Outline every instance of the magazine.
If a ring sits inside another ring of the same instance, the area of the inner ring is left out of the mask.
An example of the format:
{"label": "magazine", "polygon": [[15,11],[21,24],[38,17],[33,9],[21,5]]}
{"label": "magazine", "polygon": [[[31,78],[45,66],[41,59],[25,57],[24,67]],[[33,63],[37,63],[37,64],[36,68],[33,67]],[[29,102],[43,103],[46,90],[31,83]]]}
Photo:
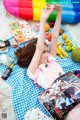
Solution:
{"label": "magazine", "polygon": [[51,116],[57,120],[63,120],[65,116],[66,116],[68,112],[72,110],[79,102],[80,104],[80,79],[75,75],[71,72],[69,72],[57,78],[53,84],[52,84],[50,88],[46,89],[39,97],[39,99],[40,101],[50,114]]}

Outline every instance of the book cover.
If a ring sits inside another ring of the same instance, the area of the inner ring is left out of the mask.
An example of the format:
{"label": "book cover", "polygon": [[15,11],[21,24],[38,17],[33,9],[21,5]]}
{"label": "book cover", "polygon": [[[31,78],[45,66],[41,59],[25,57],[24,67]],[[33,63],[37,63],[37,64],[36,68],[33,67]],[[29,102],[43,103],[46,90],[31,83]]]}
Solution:
{"label": "book cover", "polygon": [[64,118],[68,113],[70,111],[79,103],[80,103],[80,79],[75,75],[71,72],[67,72],[69,73],[63,75],[56,79],[54,83],[52,84],[50,88],[46,89],[39,97],[39,99],[43,105],[47,110],[50,114],[51,116],[57,120],[63,120]]}

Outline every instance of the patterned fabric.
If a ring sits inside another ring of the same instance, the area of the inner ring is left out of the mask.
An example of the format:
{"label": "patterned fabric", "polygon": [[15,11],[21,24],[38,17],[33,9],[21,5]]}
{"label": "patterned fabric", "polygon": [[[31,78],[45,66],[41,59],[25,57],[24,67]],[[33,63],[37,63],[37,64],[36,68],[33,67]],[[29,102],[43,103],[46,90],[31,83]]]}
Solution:
{"label": "patterned fabric", "polygon": [[[35,85],[32,79],[28,79],[30,78],[26,75],[26,69],[21,68],[17,65],[15,65],[12,70],[12,72],[8,78],[6,82],[10,85],[11,85],[12,89],[12,98],[14,109],[17,119],[18,120],[24,120],[24,116],[27,111],[33,107],[39,107],[39,109],[47,115],[48,115],[48,114],[44,108],[41,104],[38,99],[38,97],[44,90],[44,89],[40,87],[39,89],[37,86],[38,85]],[[72,61],[71,57],[71,53],[69,53],[70,58],[66,58],[62,59],[57,56],[57,58],[56,58],[58,62],[63,68],[64,71],[66,72],[75,70],[80,69],[80,63],[76,63],[73,61]],[[10,46],[8,54],[14,59],[14,63],[16,63],[16,60],[14,54],[15,49],[11,47]],[[0,65],[0,72],[3,74],[7,67],[6,66]],[[71,36],[68,31],[65,27],[66,26],[60,26],[63,27],[65,30],[65,34],[66,32],[70,39],[71,40],[72,40]],[[60,35],[59,39],[62,43],[63,41],[62,39]],[[10,38],[9,40],[11,44],[12,43],[12,39],[14,38]],[[38,34],[37,32],[36,34]],[[23,46],[22,44],[21,46]]]}

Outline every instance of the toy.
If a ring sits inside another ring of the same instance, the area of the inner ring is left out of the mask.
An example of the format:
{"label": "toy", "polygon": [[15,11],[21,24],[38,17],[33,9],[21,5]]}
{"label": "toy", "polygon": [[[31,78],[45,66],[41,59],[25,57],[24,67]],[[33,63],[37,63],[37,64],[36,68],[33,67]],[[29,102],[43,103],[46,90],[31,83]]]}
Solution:
{"label": "toy", "polygon": [[[25,19],[30,20],[40,21],[40,16],[42,7],[46,5],[46,3],[52,4],[56,4],[57,3],[62,5],[62,10],[63,8],[62,15],[62,22],[65,23],[76,23],[80,22],[80,11],[79,7],[80,9],[79,3],[80,5],[80,0],[77,0],[77,3],[76,0],[70,0],[66,1],[62,0],[41,0],[43,1],[39,0],[3,0],[4,5],[7,11],[13,15],[17,17]],[[55,21],[57,13],[57,11],[55,11],[55,12],[51,14],[48,20],[51,21]]]}

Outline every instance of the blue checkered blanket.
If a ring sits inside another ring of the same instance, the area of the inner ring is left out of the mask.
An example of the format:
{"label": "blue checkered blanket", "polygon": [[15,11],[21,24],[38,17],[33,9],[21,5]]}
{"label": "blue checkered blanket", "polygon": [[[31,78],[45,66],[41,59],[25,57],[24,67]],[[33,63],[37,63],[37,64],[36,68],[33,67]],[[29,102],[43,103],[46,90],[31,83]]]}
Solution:
{"label": "blue checkered blanket", "polygon": [[[27,73],[27,70],[19,67],[18,65],[15,65],[12,70],[12,72],[6,81],[12,88],[12,100],[14,108],[15,113],[17,118],[17,120],[24,120],[24,116],[25,114],[30,108],[35,107],[40,107],[38,108],[44,112],[44,113],[48,115],[47,111],[45,109],[40,102],[39,103],[38,97],[44,90],[43,88],[39,88],[34,84],[33,80],[29,79],[26,73]],[[75,70],[80,69],[80,63],[75,63],[71,58],[71,53],[69,53],[70,58],[66,58],[62,59],[57,56],[57,58],[56,58],[58,62],[63,68],[65,72],[71,71]],[[13,58],[14,58],[14,62],[16,63],[16,60],[14,54],[15,49],[11,47],[10,46],[8,54]],[[68,31],[65,26],[62,25],[62,26],[65,30],[65,31],[70,39],[71,41],[72,39],[70,33]],[[3,75],[3,73],[6,69],[6,67],[2,65],[0,65],[0,71]],[[59,39],[62,43],[63,41],[60,35]],[[10,38],[9,41],[12,42],[12,38]]]}

